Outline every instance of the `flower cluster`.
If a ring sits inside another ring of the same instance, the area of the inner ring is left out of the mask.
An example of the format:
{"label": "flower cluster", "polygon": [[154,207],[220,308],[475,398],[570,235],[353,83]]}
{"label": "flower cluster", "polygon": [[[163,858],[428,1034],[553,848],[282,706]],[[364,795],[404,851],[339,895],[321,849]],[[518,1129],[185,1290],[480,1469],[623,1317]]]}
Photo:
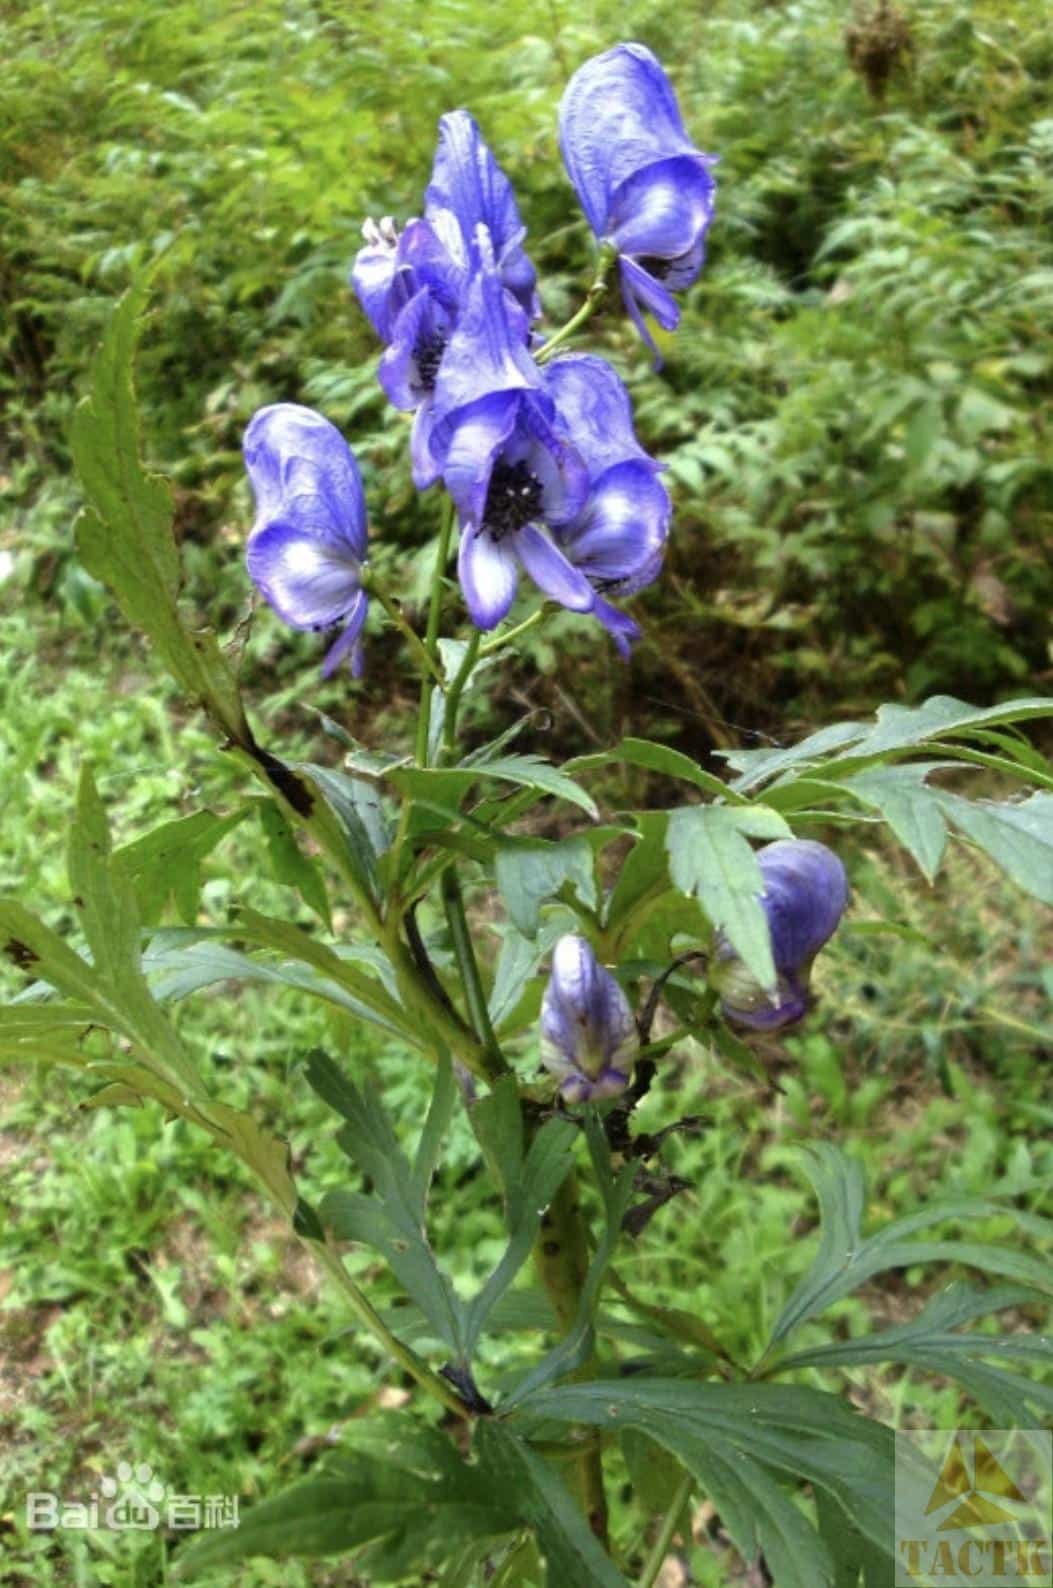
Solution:
{"label": "flower cluster", "polygon": [[[444,115],[422,213],[399,228],[391,217],[367,222],[350,283],[383,348],[378,379],[391,404],[411,417],[410,460],[416,488],[442,487],[459,531],[457,569],[467,611],[477,630],[492,630],[510,613],[523,575],[548,599],[600,622],[626,657],[640,630],[617,603],[653,582],[662,566],[672,513],[660,466],[637,440],[629,394],[613,367],[599,356],[564,350],[570,333],[587,317],[600,286],[566,328],[546,340],[541,334],[538,286],[514,192],[469,112]],[[713,205],[712,158],[695,149],[684,128],[672,89],[655,56],[639,44],[621,44],[584,64],[567,85],[558,116],[563,160],[600,247],[601,273],[616,265],[626,311],[653,349],[645,315],[669,331],[679,320],[673,292],[690,286],[701,269]],[[271,607],[293,628],[337,632],[322,669],[329,674],[346,659],[359,672],[368,596],[366,504],[357,464],[345,440],[328,420],[304,407],[283,402],[255,414],[243,442],[258,513],[246,547],[249,574]],[[758,857],[777,985],[763,987],[720,937],[707,976],[727,1020],[759,1030],[775,1030],[805,1015],[812,960],[837,927],[848,899],[841,861],[820,843],[787,839],[767,845]],[[584,937],[569,933],[556,944],[541,1013],[541,1058],[568,1104],[602,1101],[626,1090],[641,1049],[638,1027],[626,994]]]}
{"label": "flower cluster", "polygon": [[[760,901],[767,920],[778,983],[773,993],[767,992],[722,938],[708,980],[720,995],[722,1015],[732,1023],[760,1031],[773,1031],[799,1021],[808,1012],[810,970],[816,955],[837,929],[848,902],[848,884],[841,861],[830,849],[818,841],[789,839],[766,844],[757,857],[763,885]],[[556,1078],[562,1098],[569,1103],[599,1101],[624,1092],[640,1049],[637,1029],[627,998],[612,973],[600,966],[590,945],[578,935],[565,935],[556,944],[541,1011],[541,1060]]]}
{"label": "flower cluster", "polygon": [[[414,484],[422,491],[441,482],[452,502],[459,528],[458,573],[469,616],[478,629],[491,630],[509,614],[523,574],[552,601],[600,621],[625,657],[640,632],[616,602],[650,585],[660,572],[672,511],[660,468],[635,438],[629,394],[611,366],[598,356],[559,351],[562,336],[547,344],[536,328],[540,313],[536,273],[524,247],[525,231],[511,186],[467,110],[444,115],[422,213],[399,229],[390,217],[367,223],[350,282],[383,347],[378,379],[391,403],[412,417],[410,452]],[[679,316],[671,291],[689,286],[701,267],[713,200],[712,160],[694,148],[684,130],[672,88],[656,58],[641,45],[623,44],[589,61],[571,78],[560,106],[560,141],[567,170],[608,263],[616,258],[626,310],[649,341],[644,312],[669,329]],[[367,600],[362,581],[367,525],[359,475],[346,445],[327,420],[284,403],[257,413],[245,437],[245,455],[258,509],[248,548],[249,573],[278,616],[297,629],[342,628],[326,659],[327,672],[345,656],[357,667]]]}

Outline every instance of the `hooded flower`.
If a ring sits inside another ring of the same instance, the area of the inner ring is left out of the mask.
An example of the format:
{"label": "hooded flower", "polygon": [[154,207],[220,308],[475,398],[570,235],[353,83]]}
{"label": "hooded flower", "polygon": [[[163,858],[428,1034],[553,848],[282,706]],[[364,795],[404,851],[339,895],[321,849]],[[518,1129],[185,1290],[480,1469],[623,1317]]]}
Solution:
{"label": "hooded flower", "polygon": [[[458,511],[461,532],[458,571],[471,619],[481,629],[492,629],[506,616],[514,600],[521,568],[549,596],[572,610],[589,611],[595,595],[586,575],[570,563],[555,539],[560,527],[576,520],[588,494],[588,472],[582,458],[557,426],[554,404],[519,334],[518,315],[495,270],[486,263],[472,280],[458,327],[447,348],[436,382],[432,453]],[[480,227],[480,245],[485,255],[486,239]]]}
{"label": "hooded flower", "polygon": [[536,272],[522,246],[525,233],[511,185],[496,161],[472,116],[462,108],[439,118],[439,141],[425,203],[425,214],[467,280],[482,264],[479,248],[479,226],[485,226],[499,279],[531,319],[537,315]]}
{"label": "hooded flower", "polygon": [[765,888],[760,901],[767,918],[778,981],[774,995],[766,992],[727,945],[722,943],[711,979],[721,992],[722,1012],[732,1022],[759,1030],[774,1030],[802,1019],[809,1006],[808,990],[812,961],[837,928],[848,902],[848,883],[840,858],[818,841],[790,839],[767,844],[757,856]]}
{"label": "hooded flower", "polygon": [[638,43],[621,44],[586,62],[569,81],[560,105],[560,143],[565,165],[595,236],[617,248],[623,297],[640,334],[652,345],[642,317],[648,310],[665,330],[676,329],[680,313],[671,293],[689,287],[698,276],[704,259],[704,238],[712,217],[714,195],[713,158],[696,149],[686,134],[672,86],[652,52]]}
{"label": "hooded flower", "polygon": [[672,508],[668,493],[658,476],[662,466],[649,456],[634,435],[630,398],[618,376],[603,359],[590,355],[570,355],[553,362],[544,373],[545,387],[554,402],[560,425],[581,456],[588,470],[589,493],[580,513],[557,531],[556,540],[569,561],[585,575],[596,594],[591,610],[611,634],[624,657],[640,633],[636,623],[606,601],[606,595],[629,596],[651,583],[660,572]]}
{"label": "hooded flower", "polygon": [[367,598],[361,586],[361,569],[367,554],[366,507],[358,468],[349,446],[332,424],[313,410],[294,404],[276,404],[257,411],[244,434],[243,452],[256,503],[256,518],[246,547],[246,562],[251,579],[284,622],[298,630],[324,631],[340,626],[344,629],[326,656],[322,672],[327,677],[349,656],[356,676],[361,670],[360,636],[367,610]]}
{"label": "hooded flower", "polygon": [[570,1103],[593,1101],[616,1095],[626,1088],[639,1046],[637,1030],[627,998],[612,974],[599,965],[590,944],[580,936],[569,934],[559,938],[554,950],[551,971],[541,1007],[541,1059],[546,1068],[558,1078],[561,1095]]}
{"label": "hooded flower", "polygon": [[412,219],[400,235],[390,217],[364,225],[366,246],[358,253],[350,281],[379,338],[387,345],[378,369],[379,382],[395,408],[415,414],[411,445],[414,484],[423,490],[437,479],[429,444],[433,393],[439,365],[456,323],[466,285],[466,276],[427,220]]}

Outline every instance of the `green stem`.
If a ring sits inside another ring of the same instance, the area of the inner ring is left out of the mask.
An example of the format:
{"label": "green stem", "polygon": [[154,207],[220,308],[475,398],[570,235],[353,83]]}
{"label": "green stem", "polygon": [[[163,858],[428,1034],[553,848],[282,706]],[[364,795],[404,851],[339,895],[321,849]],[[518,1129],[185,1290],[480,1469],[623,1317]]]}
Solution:
{"label": "green stem", "polygon": [[347,856],[345,840],[328,806],[318,800],[297,776],[279,762],[256,747],[255,751],[240,749],[234,751],[272,795],[277,795],[285,813],[292,823],[310,834],[334,866],[371,931],[379,934],[382,929],[381,916],[374,900]]}
{"label": "green stem", "polygon": [[543,620],[547,609],[543,606],[527,618],[507,631],[495,635],[481,645],[480,655],[486,657],[510,644],[535,628]]}
{"label": "green stem", "polygon": [[[572,1171],[563,1183],[543,1217],[540,1235],[535,1250],[535,1269],[551,1300],[562,1330],[567,1333],[576,1320],[589,1265],[587,1231],[581,1210],[576,1173]],[[606,1548],[608,1543],[608,1514],[604,1482],[602,1445],[592,1445],[582,1450],[577,1459],[578,1488],[582,1506],[594,1534]],[[587,1379],[594,1374],[593,1363],[586,1363],[574,1375],[575,1379]]]}
{"label": "green stem", "polygon": [[373,576],[363,580],[363,589],[376,598],[391,620],[407,640],[416,659],[426,673],[430,673],[434,680],[441,685],[443,681],[442,671],[416,632],[406,619],[398,602],[394,600]]}
{"label": "green stem", "polygon": [[481,1079],[489,1080],[503,1069],[503,1063],[495,1063],[494,1055],[476,1034],[476,1028],[470,1029],[456,1013],[452,1013],[425,982],[409,950],[397,935],[398,919],[390,922],[381,939],[385,950],[395,970],[399,991],[408,1010],[415,1011],[422,1024],[436,1036],[464,1066]]}
{"label": "green stem", "polygon": [[546,363],[561,346],[568,340],[589,320],[608,290],[607,279],[618,252],[610,245],[604,245],[598,259],[595,277],[588,290],[584,303],[565,325],[546,341],[535,357],[535,362],[540,365]]}
{"label": "green stem", "polygon": [[492,1081],[506,1071],[507,1067],[501,1054],[490,1020],[486,998],[473,947],[457,871],[451,868],[442,875],[442,895],[445,914],[465,993],[470,1022],[479,1044],[485,1078]]}
{"label": "green stem", "polygon": [[694,1480],[690,1474],[686,1474],[676,1491],[639,1580],[638,1588],[653,1588],[666,1558],[682,1511],[690,1494]]}
{"label": "green stem", "polygon": [[311,834],[334,866],[362,914],[366,925],[382,944],[394,968],[401,997],[409,1010],[415,1011],[423,1027],[433,1032],[472,1073],[487,1080],[495,1073],[494,1061],[456,1014],[452,1014],[422,978],[410,952],[399,936],[400,917],[390,911],[385,921],[371,895],[362,884],[346,853],[345,839],[327,805],[315,798],[307,808],[284,779],[275,780],[278,764],[242,751],[241,755],[273,794],[278,794],[291,821]]}
{"label": "green stem", "polygon": [[[436,555],[436,562],[432,580],[424,648],[433,665],[438,653],[438,641],[440,628],[443,584],[454,524],[455,510],[452,498],[447,498],[443,505]],[[422,678],[415,751],[417,763],[422,766],[428,765],[428,743],[433,687],[429,673],[423,673]]]}
{"label": "green stem", "polygon": [[459,1418],[466,1419],[471,1415],[452,1385],[435,1372],[407,1345],[390,1330],[348,1273],[339,1255],[328,1246],[315,1241],[304,1241],[339,1286],[357,1319],[377,1340],[389,1355],[425,1390]]}
{"label": "green stem", "polygon": [[443,761],[451,761],[456,753],[457,718],[462,694],[475,667],[480,652],[481,632],[473,626],[460,667],[447,688],[443,728]]}

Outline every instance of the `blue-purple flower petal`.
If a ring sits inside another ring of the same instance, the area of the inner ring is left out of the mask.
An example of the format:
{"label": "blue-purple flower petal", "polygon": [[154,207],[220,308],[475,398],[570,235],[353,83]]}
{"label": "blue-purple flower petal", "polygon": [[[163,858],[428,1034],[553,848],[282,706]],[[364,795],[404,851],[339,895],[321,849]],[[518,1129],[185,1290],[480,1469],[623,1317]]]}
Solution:
{"label": "blue-purple flower petal", "polygon": [[685,131],[673,90],[660,64],[649,50],[638,44],[622,44],[586,62],[571,78],[560,105],[560,143],[566,167],[595,234],[619,254],[621,288],[627,310],[648,344],[655,347],[643,317],[650,312],[664,329],[674,330],[679,315],[670,290],[682,290],[693,282],[704,260],[704,238],[712,218],[714,198],[713,158],[696,149]]}
{"label": "blue-purple flower petal", "polygon": [[279,520],[273,520],[252,534],[245,550],[249,575],[269,604],[289,626],[301,630],[324,630],[338,624],[345,616],[360,590],[360,563],[317,535],[307,533]]}
{"label": "blue-purple flower petal", "polygon": [[515,549],[526,572],[537,586],[548,596],[570,610],[587,611],[593,606],[594,594],[586,575],[573,565],[555,543],[535,525],[527,524],[515,536]]}
{"label": "blue-purple flower petal", "polygon": [[[444,115],[439,121],[439,141],[426,198],[426,214],[468,275],[480,267],[478,227],[485,226],[490,238],[501,284],[516,298],[529,318],[536,314],[535,271],[522,246],[525,233],[510,182],[497,163],[472,116],[463,109]],[[457,223],[451,228],[450,217]]]}
{"label": "blue-purple flower petal", "polygon": [[757,856],[764,885],[761,901],[767,919],[778,983],[774,996],[765,992],[724,942],[720,946],[712,978],[721,991],[722,1009],[728,1019],[753,1029],[774,1030],[794,1022],[807,1013],[809,980],[812,961],[837,928],[848,902],[848,885],[842,862],[829,848],[815,840],[786,839],[766,845]]}
{"label": "blue-purple flower petal", "polygon": [[364,669],[361,635],[368,611],[368,600],[364,591],[360,590],[354,599],[351,608],[344,615],[346,627],[325,656],[321,673],[327,678],[333,675],[345,659],[349,660],[353,677],[360,677]]}
{"label": "blue-purple flower petal", "polygon": [[592,614],[607,630],[611,636],[623,660],[628,661],[631,655],[632,646],[641,638],[641,630],[632,618],[610,604],[598,594],[593,601]]}
{"label": "blue-purple flower petal", "polygon": [[695,156],[679,156],[657,162],[636,172],[613,193],[609,221],[610,238],[623,254],[666,262],[683,257],[703,239],[712,218],[715,184],[708,167]]}
{"label": "blue-purple flower petal", "polygon": [[526,348],[522,321],[514,317],[509,299],[494,270],[481,269],[468,288],[458,325],[444,354],[435,385],[435,402],[440,425],[444,418],[493,393],[514,390],[540,389],[541,377]]}
{"label": "blue-purple flower petal", "polygon": [[492,391],[445,418],[435,417],[432,435],[432,454],[441,458],[444,481],[457,507],[462,526],[482,524],[495,459],[514,434],[521,406],[521,394],[514,389]]}
{"label": "blue-purple flower petal", "polygon": [[439,237],[426,220],[412,219],[399,234],[390,216],[378,224],[369,220],[364,226],[367,243],[358,253],[351,274],[351,284],[378,337],[386,344],[392,341],[399,316],[412,298],[426,288],[437,309],[452,325],[467,278],[462,267],[451,258]]}
{"label": "blue-purple flower petal", "polygon": [[642,44],[622,43],[586,62],[571,78],[561,100],[559,113],[560,145],[566,167],[593,230],[602,238],[607,233],[611,195],[640,169],[679,153],[706,160],[694,147],[685,131],[671,83],[653,53]]}
{"label": "blue-purple flower petal", "polygon": [[612,465],[634,457],[645,462],[651,469],[658,470],[661,466],[651,459],[636,437],[629,394],[611,365],[603,358],[587,354],[570,354],[558,358],[545,368],[543,376],[546,389],[555,404],[561,425],[595,478]]}
{"label": "blue-purple flower petal", "polygon": [[462,532],[458,555],[458,575],[472,622],[483,631],[493,629],[507,614],[514,600],[518,583],[519,565],[513,549],[507,541],[496,541],[481,528],[470,526]]}
{"label": "blue-purple flower petal", "polygon": [[314,411],[292,404],[278,404],[258,411],[248,426],[244,440],[244,455],[257,506],[256,519],[245,550],[249,574],[270,605],[289,626],[302,630],[324,630],[346,622],[353,630],[352,647],[364,620],[366,603],[361,587],[361,566],[367,551],[365,501],[357,465],[348,445],[332,424]]}
{"label": "blue-purple flower petal", "polygon": [[555,947],[550,977],[543,998],[541,1016],[541,1062],[557,1078],[564,1100],[575,1103],[615,1096],[627,1086],[640,1043],[629,1003],[613,975],[598,964],[589,942],[574,933],[560,938]]}
{"label": "blue-purple flower petal", "polygon": [[654,581],[660,571],[671,520],[671,502],[666,488],[646,461],[633,458],[609,468],[595,481],[584,512],[559,538],[565,552],[600,591],[625,595],[634,593]]}

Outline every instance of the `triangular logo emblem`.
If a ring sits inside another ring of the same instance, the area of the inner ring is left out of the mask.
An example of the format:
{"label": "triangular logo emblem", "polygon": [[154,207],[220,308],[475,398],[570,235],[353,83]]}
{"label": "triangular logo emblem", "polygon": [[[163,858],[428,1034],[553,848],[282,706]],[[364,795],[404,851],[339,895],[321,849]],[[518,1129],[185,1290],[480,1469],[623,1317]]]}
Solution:
{"label": "triangular logo emblem", "polygon": [[955,1440],[950,1447],[938,1479],[926,1508],[926,1515],[943,1508],[949,1501],[969,1494],[973,1488],[965,1464],[960,1445]]}
{"label": "triangular logo emblem", "polygon": [[1009,1476],[981,1437],[977,1436],[975,1440],[974,1454],[975,1476],[975,1488],[990,1494],[997,1494],[1017,1503],[1026,1503],[1026,1497]]}
{"label": "triangular logo emblem", "polygon": [[939,1526],[937,1531],[969,1529],[1014,1522],[1016,1518],[998,1500],[1025,1505],[1028,1500],[1004,1469],[981,1436],[974,1437],[972,1478],[969,1473],[961,1444],[957,1439],[950,1446],[925,1511],[926,1516],[940,1510],[956,1499],[961,1502]]}

